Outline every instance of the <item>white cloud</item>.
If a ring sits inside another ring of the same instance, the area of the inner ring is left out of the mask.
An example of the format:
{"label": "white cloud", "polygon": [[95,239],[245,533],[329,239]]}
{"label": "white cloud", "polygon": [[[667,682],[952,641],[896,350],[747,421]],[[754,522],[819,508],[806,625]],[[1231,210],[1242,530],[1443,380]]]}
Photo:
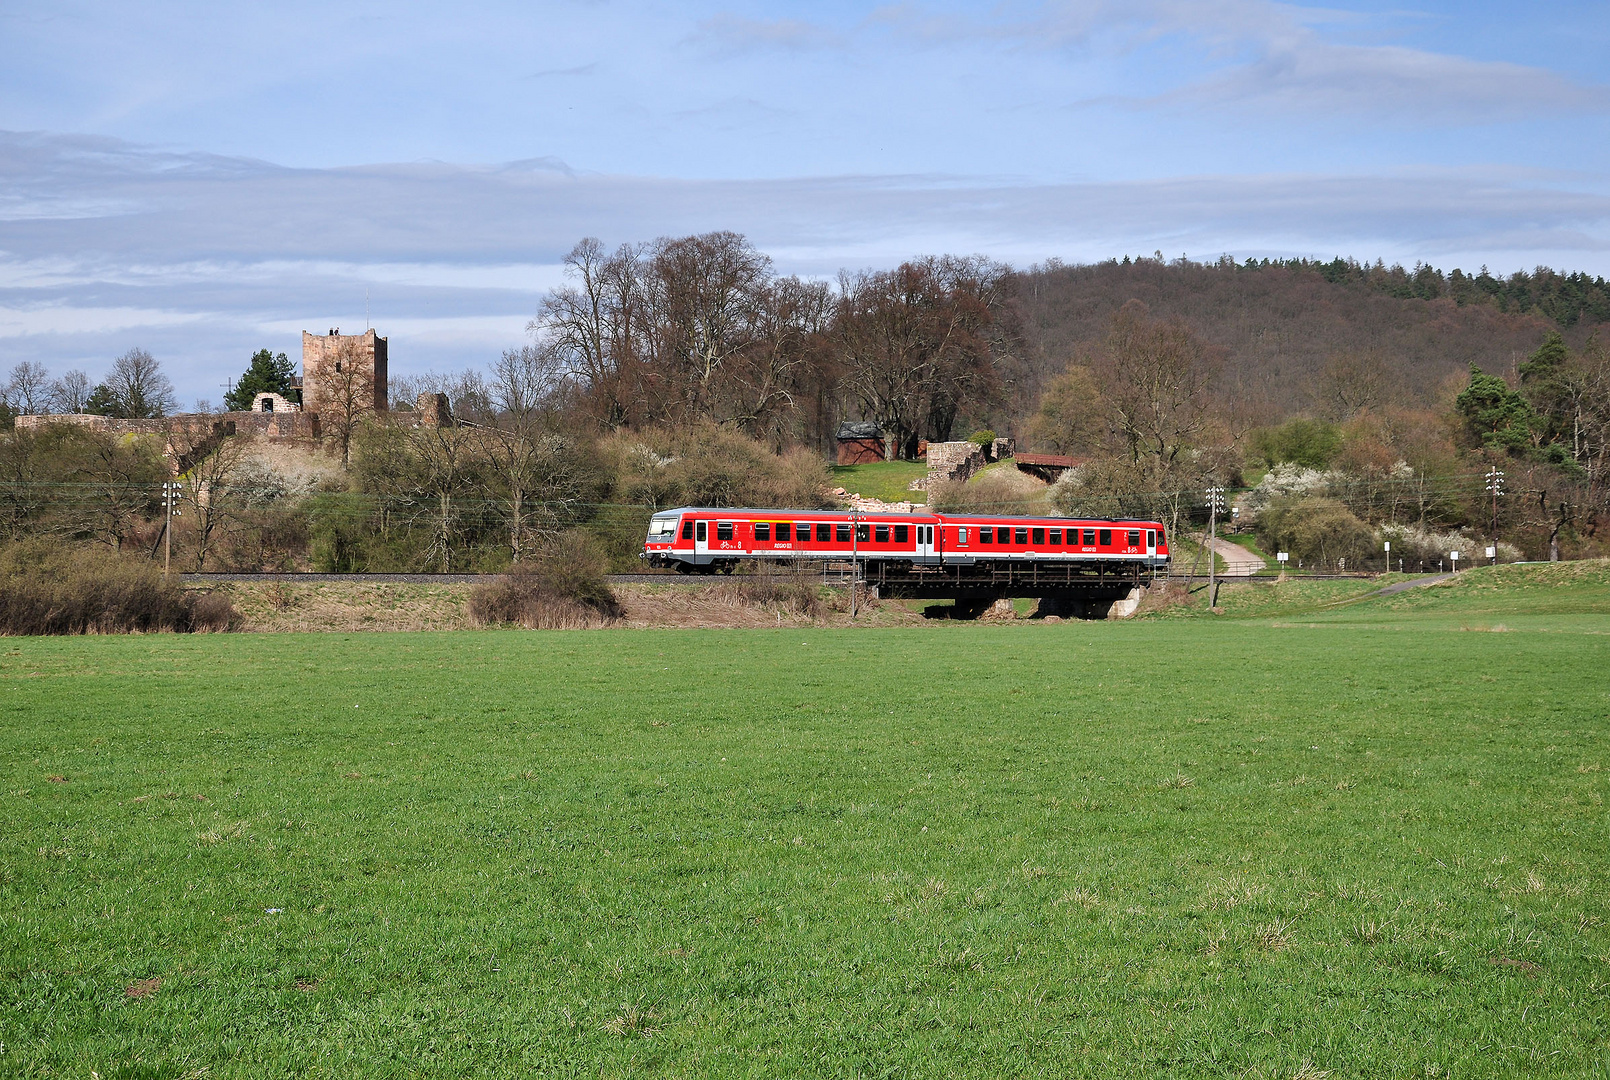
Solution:
{"label": "white cloud", "polygon": [[44,335],[106,334],[112,332],[143,330],[158,327],[173,327],[197,322],[205,317],[201,313],[168,311],[137,307],[99,307],[68,304],[45,304],[36,306],[0,306],[0,339]]}
{"label": "white cloud", "polygon": [[1361,30],[1369,20],[1356,14],[1255,0],[1064,0],[1025,7],[1002,7],[994,18],[968,18],[904,4],[880,10],[868,24],[886,26],[919,42],[953,42],[994,39],[1020,48],[1065,50],[1077,59],[1120,54],[1136,65],[1145,59],[1141,51],[1173,40],[1187,43],[1195,64],[1153,76],[1175,83],[1170,89],[1108,93],[1092,101],[1138,105],[1245,106],[1282,113],[1355,115],[1396,124],[1445,123],[1488,123],[1538,115],[1610,112],[1610,86],[1576,84],[1546,69],[1499,61],[1480,60],[1397,45],[1360,45],[1334,39],[1337,32]]}
{"label": "white cloud", "polygon": [[841,48],[846,44],[846,38],[838,32],[815,23],[794,19],[757,20],[728,13],[721,13],[700,22],[690,41],[718,53],[737,53],[753,51],[773,51],[802,52]]}
{"label": "white cloud", "polygon": [[1267,174],[1048,184],[949,176],[863,176],[732,181],[694,181],[444,165],[378,165],[346,169],[291,169],[245,160],[174,156],[133,145],[105,143],[86,156],[75,138],[0,135],[0,177],[15,190],[50,189],[65,197],[119,208],[101,218],[43,215],[11,222],[0,237],[0,339],[9,358],[88,368],[138,343],[162,357],[187,396],[204,393],[261,346],[295,352],[299,330],[362,325],[367,295],[372,323],[390,338],[398,370],[460,367],[521,343],[541,292],[560,280],[562,257],[581,236],[597,235],[609,245],[722,228],[744,232],[786,272],[829,277],[841,268],[879,267],[930,252],[981,253],[1022,265],[1052,257],[1081,262],[1162,249],[1168,256],[1338,255],[1514,269],[1545,263],[1610,274],[1610,179],[1519,170],[1440,169],[1370,175]]}

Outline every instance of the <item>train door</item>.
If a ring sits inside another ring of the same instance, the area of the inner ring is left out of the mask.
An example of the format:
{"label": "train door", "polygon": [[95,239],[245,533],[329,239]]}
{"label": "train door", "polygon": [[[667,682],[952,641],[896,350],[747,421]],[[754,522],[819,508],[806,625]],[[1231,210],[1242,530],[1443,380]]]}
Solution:
{"label": "train door", "polygon": [[1147,554],[1149,558],[1155,557],[1157,553],[1157,532],[1154,530],[1146,530],[1146,536]]}
{"label": "train door", "polygon": [[914,556],[917,562],[925,562],[932,561],[937,553],[938,547],[935,536],[936,526],[919,524],[915,526],[916,543]]}
{"label": "train door", "polygon": [[709,554],[710,549],[709,545],[710,537],[709,533],[710,523],[705,520],[696,520],[694,524],[694,549],[696,554],[701,555]]}

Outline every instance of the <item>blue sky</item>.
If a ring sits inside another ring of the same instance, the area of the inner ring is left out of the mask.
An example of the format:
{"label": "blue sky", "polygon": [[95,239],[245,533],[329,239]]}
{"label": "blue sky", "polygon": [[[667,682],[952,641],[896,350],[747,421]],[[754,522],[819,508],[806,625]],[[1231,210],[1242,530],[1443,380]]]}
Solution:
{"label": "blue sky", "polygon": [[1279,4],[1250,0],[854,4],[574,2],[463,5],[388,3],[0,3],[0,372],[23,358],[97,374],[123,349],[141,344],[165,362],[185,398],[212,397],[261,345],[296,354],[299,330],[362,329],[365,299],[400,371],[465,367],[517,344],[564,251],[585,234],[613,243],[723,227],[745,232],[786,271],[825,275],[936,251],[981,252],[1020,264],[1139,254],[1352,256],[1506,271],[1543,264],[1610,274],[1609,5],[1581,3]]}

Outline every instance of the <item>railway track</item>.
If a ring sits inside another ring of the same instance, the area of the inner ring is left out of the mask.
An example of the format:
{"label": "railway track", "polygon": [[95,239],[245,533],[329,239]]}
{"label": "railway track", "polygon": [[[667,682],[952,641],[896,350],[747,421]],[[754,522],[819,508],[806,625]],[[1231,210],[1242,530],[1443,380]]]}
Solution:
{"label": "railway track", "polygon": [[[276,573],[225,573],[189,572],[179,574],[182,581],[196,584],[238,582],[283,582],[299,584],[314,584],[324,582],[427,584],[470,584],[491,581],[501,576],[496,574],[388,573],[330,573],[308,572]],[[678,583],[695,584],[719,579],[686,576],[672,573],[610,575],[607,580],[613,585],[657,583]]]}
{"label": "railway track", "polygon": [[[238,582],[283,582],[303,584],[328,582],[426,584],[471,584],[493,580],[500,576],[495,574],[371,573],[329,573],[307,572],[281,573],[227,573],[189,572],[179,574],[182,581],[196,584]],[[606,580],[612,585],[657,584],[704,584],[733,579],[716,576],[683,575],[674,573],[610,574]],[[1366,574],[1289,574],[1287,580],[1365,580],[1376,575]],[[1158,576],[1157,581],[1208,582],[1208,575],[1177,574],[1170,576]],[[1273,576],[1227,577],[1220,575],[1218,581],[1225,584],[1247,581],[1273,582]],[[826,584],[837,587],[846,583],[840,580],[827,580]]]}

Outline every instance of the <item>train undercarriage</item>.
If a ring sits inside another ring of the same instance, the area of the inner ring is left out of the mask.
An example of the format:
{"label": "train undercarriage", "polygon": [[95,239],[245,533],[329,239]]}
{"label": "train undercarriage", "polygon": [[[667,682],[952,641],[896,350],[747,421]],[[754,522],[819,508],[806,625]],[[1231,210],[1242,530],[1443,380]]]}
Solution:
{"label": "train undercarriage", "polygon": [[[865,560],[857,568],[848,561],[799,560],[776,562],[742,560],[761,572],[821,575],[824,583],[848,586],[857,576],[865,588],[889,599],[954,599],[958,618],[976,617],[996,601],[1009,598],[1039,598],[1041,612],[1077,618],[1103,618],[1113,603],[1152,583],[1155,570],[1138,562],[1031,562],[979,560],[969,564],[926,565],[894,560]],[[702,566],[678,564],[680,572],[697,574],[732,574],[742,566],[740,560],[718,560]]]}

